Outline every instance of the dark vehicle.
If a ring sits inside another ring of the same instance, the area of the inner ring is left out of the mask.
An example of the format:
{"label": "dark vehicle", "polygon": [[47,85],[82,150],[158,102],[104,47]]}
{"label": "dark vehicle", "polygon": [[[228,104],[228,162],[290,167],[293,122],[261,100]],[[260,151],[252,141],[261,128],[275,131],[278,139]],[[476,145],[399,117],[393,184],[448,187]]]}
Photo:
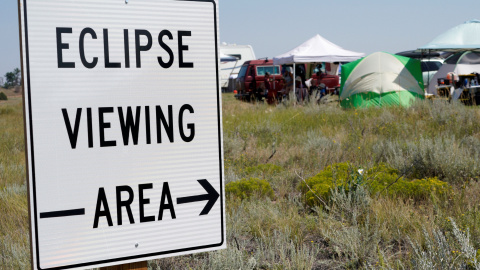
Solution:
{"label": "dark vehicle", "polygon": [[271,88],[268,92],[265,97],[268,103],[273,103],[277,98],[279,93],[278,92],[283,89],[283,82],[282,69],[280,65],[273,65],[273,60],[267,60],[254,60],[246,61],[242,66],[239,72],[236,82],[236,87],[237,93],[236,98],[243,100],[250,101],[258,98],[260,95],[265,93],[265,88],[264,81],[266,72],[270,73],[270,82]]}

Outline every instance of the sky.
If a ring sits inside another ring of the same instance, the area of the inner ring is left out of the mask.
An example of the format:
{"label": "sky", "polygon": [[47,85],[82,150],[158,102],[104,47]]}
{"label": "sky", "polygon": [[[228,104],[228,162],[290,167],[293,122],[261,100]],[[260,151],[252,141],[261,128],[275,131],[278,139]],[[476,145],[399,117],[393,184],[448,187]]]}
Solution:
{"label": "sky", "polygon": [[[470,0],[451,1],[443,0],[391,0],[387,1],[373,0],[347,0],[339,1],[309,0],[218,0],[219,14],[220,42],[242,45],[251,45],[257,57],[273,57],[287,52],[317,34],[346,49],[368,54],[379,51],[394,53],[415,49],[424,45],[440,34],[468,20],[480,18],[480,0]],[[15,68],[20,68],[20,57],[17,0],[0,0],[0,78]]]}

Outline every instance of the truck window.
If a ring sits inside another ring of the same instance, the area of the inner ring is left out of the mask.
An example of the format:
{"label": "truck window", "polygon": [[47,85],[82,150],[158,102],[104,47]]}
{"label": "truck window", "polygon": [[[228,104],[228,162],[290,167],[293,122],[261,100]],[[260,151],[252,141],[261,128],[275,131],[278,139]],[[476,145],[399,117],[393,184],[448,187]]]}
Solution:
{"label": "truck window", "polygon": [[280,75],[280,66],[258,66],[257,69],[257,76],[264,76],[266,72],[268,72],[272,75]]}
{"label": "truck window", "polygon": [[245,77],[245,75],[247,71],[248,66],[247,65],[243,65],[240,70],[238,76],[239,77]]}
{"label": "truck window", "polygon": [[314,69],[313,68],[313,73],[315,74],[320,71],[323,73],[326,73],[325,67],[326,65],[327,64],[323,62],[320,64],[316,65]]}
{"label": "truck window", "polygon": [[428,71],[438,71],[442,65],[442,63],[438,61],[429,61],[427,62],[421,62],[421,68],[423,72]]}

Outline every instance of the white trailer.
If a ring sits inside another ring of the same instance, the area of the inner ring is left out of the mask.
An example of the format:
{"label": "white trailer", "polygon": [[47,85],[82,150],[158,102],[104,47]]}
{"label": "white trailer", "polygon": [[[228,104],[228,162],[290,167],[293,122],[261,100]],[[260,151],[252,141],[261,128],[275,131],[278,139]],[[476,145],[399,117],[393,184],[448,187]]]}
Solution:
{"label": "white trailer", "polygon": [[222,92],[233,91],[233,87],[229,87],[229,78],[231,77],[235,78],[238,74],[240,68],[245,61],[252,60],[256,59],[253,49],[250,45],[241,45],[222,43],[220,46],[220,55],[235,57],[238,60],[232,61],[229,59],[225,59],[226,61],[221,60],[220,67],[220,85],[222,89]]}

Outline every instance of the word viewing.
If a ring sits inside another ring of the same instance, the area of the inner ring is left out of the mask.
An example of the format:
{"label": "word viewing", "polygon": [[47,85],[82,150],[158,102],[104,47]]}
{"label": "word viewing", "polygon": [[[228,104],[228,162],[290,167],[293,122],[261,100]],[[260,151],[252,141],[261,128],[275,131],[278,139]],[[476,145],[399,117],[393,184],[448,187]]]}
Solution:
{"label": "word viewing", "polygon": [[[137,106],[133,110],[131,106],[125,108],[121,107],[117,107],[117,113],[120,129],[121,136],[123,140],[123,145],[128,146],[131,140],[135,146],[139,143],[140,125],[143,120],[145,131],[145,138],[146,144],[152,144],[152,128],[157,132],[155,140],[158,145],[166,140],[174,144],[175,130],[179,135],[183,142],[191,142],[195,136],[195,123],[184,123],[184,119],[187,114],[194,114],[194,110],[192,106],[188,104],[184,104],[178,110],[178,118],[174,121],[173,105],[168,105],[166,112],[158,105],[151,110],[150,106],[144,106],[142,111],[142,106]],[[71,148],[76,149],[81,126],[86,128],[89,148],[94,148],[94,133],[92,112],[92,108],[86,108],[86,117],[83,108],[77,108],[75,113],[70,112],[65,108],[61,109],[65,125]],[[106,130],[112,128],[112,122],[105,120],[108,115],[115,117],[115,107],[98,107],[98,119],[96,123],[98,126],[98,145],[101,147],[113,147],[117,146],[117,141],[107,138],[106,134]],[[151,114],[154,114],[154,127],[151,126]],[[167,138],[161,137],[164,129]],[[82,120],[85,124],[81,125]]]}

